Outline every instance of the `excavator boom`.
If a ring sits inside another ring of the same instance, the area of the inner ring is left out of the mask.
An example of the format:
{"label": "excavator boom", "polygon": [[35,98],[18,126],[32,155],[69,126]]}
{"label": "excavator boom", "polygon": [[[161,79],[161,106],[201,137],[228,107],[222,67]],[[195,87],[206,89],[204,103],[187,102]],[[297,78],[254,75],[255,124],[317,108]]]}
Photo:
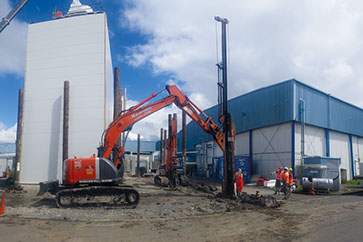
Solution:
{"label": "excavator boom", "polygon": [[[102,152],[99,156],[109,159],[114,147],[115,142],[121,133],[128,130],[131,130],[133,124],[167,106],[173,103],[182,110],[195,122],[207,133],[211,134],[221,149],[224,150],[224,144],[222,130],[199,108],[184,94],[174,85],[167,85],[166,87],[157,93],[155,93],[143,101],[120,114],[109,126],[105,133],[103,146],[100,147]],[[160,100],[147,104],[146,103],[166,89],[169,95]],[[122,147],[118,150],[118,154],[114,161],[114,165],[117,167],[124,149]],[[206,117],[205,121],[199,113],[200,113]]]}

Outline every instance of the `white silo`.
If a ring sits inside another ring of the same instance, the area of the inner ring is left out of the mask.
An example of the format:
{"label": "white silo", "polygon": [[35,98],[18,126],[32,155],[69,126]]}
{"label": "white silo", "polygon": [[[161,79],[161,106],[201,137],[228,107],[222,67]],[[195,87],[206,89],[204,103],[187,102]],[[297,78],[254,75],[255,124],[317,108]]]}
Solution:
{"label": "white silo", "polygon": [[88,157],[96,153],[103,131],[112,120],[113,100],[113,74],[106,14],[102,12],[95,12],[88,6],[82,5],[78,0],[74,0],[69,11],[65,16],[49,21],[31,24],[28,27],[28,35],[24,92],[24,113],[20,183],[25,184],[33,184],[46,180],[62,178],[62,139],[63,117],[63,89],[64,81],[68,80],[70,84],[69,129],[69,157]]}

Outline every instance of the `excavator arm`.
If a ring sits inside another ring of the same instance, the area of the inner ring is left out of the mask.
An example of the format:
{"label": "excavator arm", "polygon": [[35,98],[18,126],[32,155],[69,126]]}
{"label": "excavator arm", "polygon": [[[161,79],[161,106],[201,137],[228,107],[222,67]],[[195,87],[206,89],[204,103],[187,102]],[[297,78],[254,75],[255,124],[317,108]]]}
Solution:
{"label": "excavator arm", "polygon": [[[184,94],[174,85],[169,85],[165,88],[168,90],[169,94],[178,97],[174,102],[176,106],[182,110],[195,122],[207,133],[211,134],[219,146],[224,153],[224,147],[223,134],[222,130],[218,126],[218,125],[214,123],[212,119],[208,116],[196,105]],[[204,120],[200,114],[204,115],[206,119]]]}
{"label": "excavator arm", "polygon": [[[99,148],[100,152],[99,156],[109,159],[114,147],[115,142],[121,133],[132,128],[133,124],[169,105],[173,103],[179,108],[181,109],[207,133],[211,134],[223,152],[224,150],[224,143],[222,130],[200,109],[184,94],[174,85],[167,85],[165,88],[158,92],[153,94],[143,101],[122,113],[110,124],[105,133],[103,145]],[[145,105],[144,104],[166,89],[168,91],[169,95],[162,99]],[[118,151],[118,155],[113,161],[115,166],[117,167],[121,156],[125,147],[121,147]],[[203,114],[207,118],[204,120],[199,113]]]}

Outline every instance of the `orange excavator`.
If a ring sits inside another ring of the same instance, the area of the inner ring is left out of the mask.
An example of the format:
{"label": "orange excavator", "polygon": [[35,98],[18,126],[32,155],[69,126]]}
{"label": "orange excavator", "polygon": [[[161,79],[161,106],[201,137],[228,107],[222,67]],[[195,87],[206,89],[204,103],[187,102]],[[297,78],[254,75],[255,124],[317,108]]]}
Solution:
{"label": "orange excavator", "polygon": [[[123,131],[129,133],[135,123],[157,111],[173,103],[182,110],[207,133],[211,134],[223,151],[224,149],[224,143],[222,130],[200,109],[184,94],[175,85],[168,85],[159,92],[153,94],[138,104],[122,112],[113,121],[103,133],[101,146],[98,149],[98,155],[87,158],[76,158],[64,160],[63,179],[61,183],[57,180],[48,181],[40,183],[39,195],[49,192],[56,195],[56,202],[58,207],[91,206],[124,206],[135,207],[139,201],[139,193],[130,186],[122,185],[124,171],[123,154],[124,146],[117,148],[114,143]],[[166,89],[169,95],[157,101],[146,104],[153,98]],[[205,115],[205,121],[200,114]]]}

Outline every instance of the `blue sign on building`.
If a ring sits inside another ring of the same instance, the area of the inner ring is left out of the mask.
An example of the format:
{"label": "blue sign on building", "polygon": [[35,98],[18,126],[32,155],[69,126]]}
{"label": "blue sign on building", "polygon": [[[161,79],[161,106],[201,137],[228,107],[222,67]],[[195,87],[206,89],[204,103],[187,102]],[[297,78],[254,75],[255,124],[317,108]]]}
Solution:
{"label": "blue sign on building", "polygon": [[[240,169],[242,170],[243,176],[245,182],[250,182],[251,178],[251,169],[250,165],[249,158],[248,156],[235,156],[235,172],[237,172],[239,168]],[[218,180],[222,180],[224,177],[224,158],[222,157],[214,157],[212,163],[212,178]]]}

